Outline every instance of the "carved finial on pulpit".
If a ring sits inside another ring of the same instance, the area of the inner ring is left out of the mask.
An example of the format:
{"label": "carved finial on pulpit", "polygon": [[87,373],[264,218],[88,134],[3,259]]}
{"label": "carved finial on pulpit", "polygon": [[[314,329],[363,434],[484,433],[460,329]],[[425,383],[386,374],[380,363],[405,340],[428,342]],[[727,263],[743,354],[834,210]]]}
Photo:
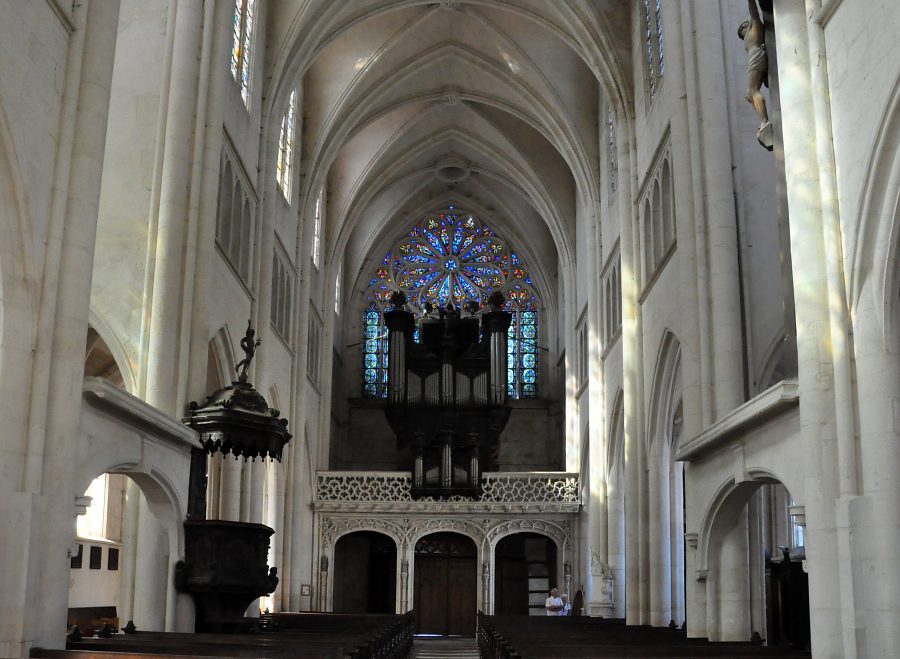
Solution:
{"label": "carved finial on pulpit", "polygon": [[261,343],[261,339],[254,339],[255,335],[255,331],[251,326],[251,321],[248,319],[248,326],[245,335],[240,341],[240,345],[245,354],[245,358],[240,361],[236,366],[239,382],[246,383],[248,379],[247,371],[253,359],[256,349]]}

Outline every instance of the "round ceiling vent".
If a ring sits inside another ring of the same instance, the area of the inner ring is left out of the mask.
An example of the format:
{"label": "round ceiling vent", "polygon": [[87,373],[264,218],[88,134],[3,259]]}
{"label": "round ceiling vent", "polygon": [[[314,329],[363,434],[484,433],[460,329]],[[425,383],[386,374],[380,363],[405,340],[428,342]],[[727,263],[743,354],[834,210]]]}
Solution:
{"label": "round ceiling vent", "polygon": [[448,183],[457,183],[466,179],[470,173],[469,164],[462,158],[458,156],[452,155],[438,163],[434,171],[436,177],[441,181]]}

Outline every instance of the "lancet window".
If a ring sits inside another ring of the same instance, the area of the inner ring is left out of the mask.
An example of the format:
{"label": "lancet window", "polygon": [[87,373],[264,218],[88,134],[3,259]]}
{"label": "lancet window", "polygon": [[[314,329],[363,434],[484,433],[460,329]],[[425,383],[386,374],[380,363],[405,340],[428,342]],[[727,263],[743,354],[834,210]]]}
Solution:
{"label": "lancet window", "polygon": [[313,226],[313,234],[311,250],[311,259],[314,267],[318,269],[320,264],[320,254],[321,230],[323,207],[324,185],[320,190],[317,196],[314,209]]}
{"label": "lancet window", "polygon": [[245,106],[249,108],[250,100],[250,87],[252,71],[252,56],[256,17],[256,0],[235,0],[233,19],[233,40],[231,60],[231,68],[232,78],[240,85],[241,96]]}
{"label": "lancet window", "polygon": [[532,398],[538,396],[539,350],[539,303],[531,277],[521,258],[504,239],[474,216],[451,207],[427,216],[400,239],[381,261],[369,283],[363,315],[364,350],[363,355],[363,396],[380,398],[387,396],[387,334],[381,313],[389,307],[391,293],[400,289],[406,293],[411,311],[421,318],[429,307],[436,308],[451,304],[457,309],[463,309],[468,302],[475,302],[481,310],[492,292],[499,289],[506,298],[505,309],[514,316],[508,333],[507,356],[508,396],[515,398]]}
{"label": "lancet window", "polygon": [[608,178],[609,198],[611,201],[617,189],[618,166],[617,161],[616,127],[612,108],[608,106],[607,117],[607,125],[606,129],[607,137],[607,160]]}
{"label": "lancet window", "polygon": [[294,141],[296,108],[297,102],[295,89],[290,96],[287,110],[282,118],[280,131],[278,153],[276,165],[276,181],[285,199],[290,203],[291,197],[291,188],[294,157]]}
{"label": "lancet window", "polygon": [[660,80],[665,70],[663,27],[663,20],[661,6],[661,0],[642,0],[641,11],[642,23],[641,27],[645,41],[644,51],[646,84],[648,101],[652,101],[655,96]]}

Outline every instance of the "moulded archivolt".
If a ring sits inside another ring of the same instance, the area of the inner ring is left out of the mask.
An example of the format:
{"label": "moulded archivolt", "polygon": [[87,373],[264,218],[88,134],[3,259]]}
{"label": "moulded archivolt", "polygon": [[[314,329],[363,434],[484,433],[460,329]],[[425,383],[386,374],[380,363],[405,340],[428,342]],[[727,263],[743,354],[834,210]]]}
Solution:
{"label": "moulded archivolt", "polygon": [[558,546],[564,551],[568,548],[571,536],[571,520],[564,520],[557,522],[545,520],[521,519],[502,521],[490,528],[486,535],[486,542],[489,547],[493,547],[501,537],[515,533],[528,532],[538,533],[549,536],[556,541]]}
{"label": "moulded archivolt", "polygon": [[334,545],[338,538],[348,533],[359,531],[373,531],[382,533],[389,536],[400,545],[406,534],[406,528],[390,519],[369,517],[359,518],[334,518],[323,515],[320,519],[320,532],[323,547],[330,547]]}
{"label": "moulded archivolt", "polygon": [[484,537],[484,528],[475,521],[466,519],[447,517],[425,519],[415,522],[410,521],[408,530],[406,534],[406,541],[411,545],[420,538],[433,533],[443,531],[456,532],[471,538],[476,544],[480,544]]}

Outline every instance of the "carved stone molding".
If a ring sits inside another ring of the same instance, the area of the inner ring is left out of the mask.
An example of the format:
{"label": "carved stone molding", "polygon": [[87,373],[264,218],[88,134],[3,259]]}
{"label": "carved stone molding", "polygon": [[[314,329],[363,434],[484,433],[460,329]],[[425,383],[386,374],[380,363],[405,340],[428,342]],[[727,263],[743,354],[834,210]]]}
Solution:
{"label": "carved stone molding", "polygon": [[487,555],[500,538],[513,533],[534,532],[549,536],[556,541],[562,552],[566,551],[572,543],[572,519],[543,520],[539,519],[477,518],[450,515],[396,518],[392,516],[333,516],[319,513],[319,549],[322,556],[328,555],[339,538],[347,533],[358,531],[371,531],[383,533],[393,538],[398,544],[398,551],[404,551],[422,537],[432,533],[446,531],[459,533],[471,538]]}
{"label": "carved stone molding", "polygon": [[474,520],[459,518],[446,517],[416,520],[408,520],[409,526],[406,536],[407,543],[412,545],[415,540],[431,533],[445,531],[458,532],[471,538],[477,545],[481,544],[484,534],[482,527]]}
{"label": "carved stone molding", "polygon": [[533,473],[503,472],[484,473],[482,479],[484,492],[478,501],[457,495],[441,501],[430,497],[413,500],[410,493],[413,476],[408,472],[318,472],[316,494],[313,505],[315,510],[323,512],[370,513],[392,513],[403,514],[409,512],[439,516],[446,514],[533,514],[576,513],[581,509],[578,474],[566,472]]}
{"label": "carved stone molding", "polygon": [[685,540],[688,548],[694,550],[698,548],[699,534],[695,532],[689,532],[684,534]]}
{"label": "carved stone molding", "polygon": [[486,540],[489,546],[493,546],[500,536],[521,532],[535,532],[550,536],[554,539],[564,552],[568,547],[571,539],[571,519],[556,521],[528,519],[513,519],[515,520],[504,521],[494,524],[486,534]]}
{"label": "carved stone molding", "polygon": [[349,518],[342,517],[334,518],[322,515],[320,519],[320,535],[323,548],[332,546],[340,536],[350,532],[359,531],[374,531],[384,533],[399,541],[403,540],[406,534],[406,529],[395,521],[390,519],[365,517]]}

